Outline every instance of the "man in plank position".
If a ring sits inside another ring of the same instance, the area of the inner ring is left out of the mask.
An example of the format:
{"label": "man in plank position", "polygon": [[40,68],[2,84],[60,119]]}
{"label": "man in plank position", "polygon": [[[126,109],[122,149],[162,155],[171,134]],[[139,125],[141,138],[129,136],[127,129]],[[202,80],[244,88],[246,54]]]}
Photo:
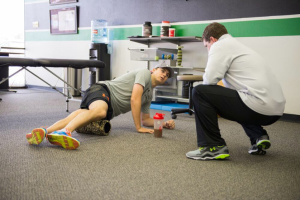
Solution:
{"label": "man in plank position", "polygon": [[[61,146],[66,149],[77,149],[81,143],[72,136],[71,133],[76,129],[87,125],[92,122],[102,120],[109,120],[121,114],[131,111],[137,133],[154,133],[153,129],[146,128],[142,126],[153,127],[154,125],[154,120],[150,116],[150,108],[152,97],[154,87],[164,84],[166,80],[174,75],[174,72],[172,68],[166,66],[165,63],[161,63],[154,68],[151,73],[148,69],[135,70],[130,72],[110,81],[100,81],[89,88],[86,92],[83,98],[79,109],[70,114],[68,117],[58,121],[48,128],[38,128],[31,130],[33,131],[25,136],[30,144],[40,144],[47,136],[48,141],[52,144]],[[175,124],[173,120],[170,120],[163,123],[164,128],[173,129],[175,128]]]}

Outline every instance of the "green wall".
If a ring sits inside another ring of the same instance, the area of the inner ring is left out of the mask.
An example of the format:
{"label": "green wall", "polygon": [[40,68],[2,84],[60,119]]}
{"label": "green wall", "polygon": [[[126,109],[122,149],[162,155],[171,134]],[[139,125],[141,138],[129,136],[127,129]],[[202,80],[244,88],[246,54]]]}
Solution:
{"label": "green wall", "polygon": [[[300,35],[300,18],[287,18],[283,19],[279,19],[257,20],[247,21],[227,22],[223,22],[227,29],[230,34],[234,37],[256,37],[279,36],[289,36]],[[25,41],[81,41],[90,40],[90,36],[91,34],[90,29],[79,29],[78,34],[70,35],[52,35],[47,31],[31,31],[25,32]],[[176,36],[201,36],[204,29],[208,24],[182,24],[180,25],[172,25],[176,30]],[[118,28],[110,28],[111,35],[110,39],[115,40],[126,40],[130,36],[137,35],[141,35],[141,27],[122,27]],[[153,35],[159,35],[160,31],[160,26],[153,26]]]}

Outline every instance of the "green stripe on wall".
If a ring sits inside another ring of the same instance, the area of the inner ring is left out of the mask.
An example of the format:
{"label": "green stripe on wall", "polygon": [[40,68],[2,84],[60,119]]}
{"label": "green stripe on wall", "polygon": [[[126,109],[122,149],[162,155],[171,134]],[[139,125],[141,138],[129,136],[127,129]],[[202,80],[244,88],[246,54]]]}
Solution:
{"label": "green stripe on wall", "polygon": [[[279,19],[261,20],[249,21],[227,22],[221,23],[225,25],[229,33],[234,37],[255,37],[278,36],[291,36],[300,35],[300,18],[288,18],[284,19]],[[91,36],[90,28],[86,30],[79,30],[78,34],[72,35],[52,35],[48,32],[25,32],[25,41],[67,41],[90,40],[90,34]],[[172,25],[176,30],[176,36],[202,36],[203,30],[209,24],[187,24],[185,25]],[[127,40],[129,36],[141,35],[142,31],[142,27],[127,27],[123,28],[110,28],[110,39],[117,40]],[[153,26],[152,35],[160,35],[160,26]]]}
{"label": "green stripe on wall", "polygon": [[231,22],[223,23],[231,34],[232,31],[232,36],[237,37],[254,37],[275,36],[287,36],[300,35],[300,18],[289,18],[287,19],[279,19],[261,20],[257,21],[237,22]]}

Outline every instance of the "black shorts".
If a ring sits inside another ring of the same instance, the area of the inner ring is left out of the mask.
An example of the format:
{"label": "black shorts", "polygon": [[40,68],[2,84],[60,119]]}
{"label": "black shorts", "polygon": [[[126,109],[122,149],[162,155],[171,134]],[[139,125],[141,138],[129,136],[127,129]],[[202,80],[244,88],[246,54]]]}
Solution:
{"label": "black shorts", "polygon": [[82,99],[82,101],[80,107],[82,109],[89,109],[90,104],[94,102],[94,101],[101,100],[105,101],[108,105],[108,109],[106,117],[102,120],[110,120],[112,119],[113,111],[111,104],[110,92],[106,85],[104,84],[98,84],[96,83],[86,90],[86,91]]}

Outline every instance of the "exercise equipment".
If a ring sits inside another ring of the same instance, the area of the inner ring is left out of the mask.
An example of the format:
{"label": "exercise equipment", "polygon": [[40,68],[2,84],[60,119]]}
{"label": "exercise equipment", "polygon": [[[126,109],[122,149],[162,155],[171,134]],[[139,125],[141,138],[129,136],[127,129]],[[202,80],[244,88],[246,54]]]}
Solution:
{"label": "exercise equipment", "polygon": [[1,84],[18,73],[24,69],[25,70],[32,74],[39,79],[61,94],[66,97],[66,110],[68,113],[68,103],[72,96],[69,91],[70,90],[67,90],[67,94],[65,94],[60,91],[54,86],[53,86],[37,75],[28,69],[26,68],[29,67],[42,67],[50,73],[52,74],[67,85],[69,87],[81,93],[82,93],[82,91],[70,85],[46,67],[62,68],[61,67],[80,69],[87,68],[93,68],[91,69],[100,68],[105,68],[105,63],[99,60],[89,60],[67,59],[57,59],[41,58],[37,59],[27,58],[20,58],[4,57],[0,57],[0,68],[2,67],[6,67],[11,66],[9,67],[17,66],[22,68],[18,70],[18,71],[0,81],[0,85]]}
{"label": "exercise equipment", "polygon": [[111,126],[110,121],[106,120],[99,120],[101,121],[92,122],[89,124],[83,127],[75,129],[76,132],[86,134],[91,134],[104,136],[108,136],[110,132],[111,128]]}
{"label": "exercise equipment", "polygon": [[177,54],[177,67],[183,67],[181,66],[182,58],[182,50],[183,46],[179,46],[178,44],[177,49],[178,49]]}

